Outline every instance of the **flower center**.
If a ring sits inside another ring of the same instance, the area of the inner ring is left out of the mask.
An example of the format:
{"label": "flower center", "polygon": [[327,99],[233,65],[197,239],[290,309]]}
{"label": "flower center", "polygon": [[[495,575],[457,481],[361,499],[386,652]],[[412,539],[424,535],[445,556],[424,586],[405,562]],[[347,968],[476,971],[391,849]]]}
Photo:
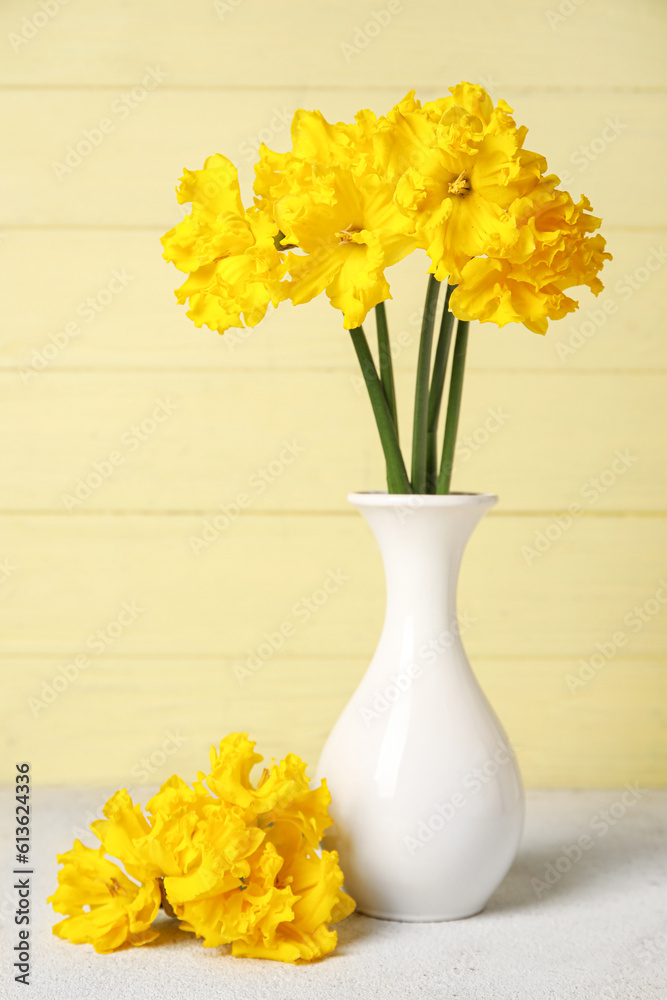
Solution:
{"label": "flower center", "polygon": [[470,192],[471,188],[469,177],[465,171],[462,171],[456,179],[448,184],[448,193],[451,195],[463,197]]}
{"label": "flower center", "polygon": [[362,230],[358,227],[351,224],[344,229],[335,233],[335,234],[339,239],[339,245],[343,245],[352,242],[352,233],[358,233]]}
{"label": "flower center", "polygon": [[107,883],[107,887],[109,892],[113,896],[123,893],[123,895],[127,896],[127,893],[123,886],[119,883],[115,877],[112,877]]}

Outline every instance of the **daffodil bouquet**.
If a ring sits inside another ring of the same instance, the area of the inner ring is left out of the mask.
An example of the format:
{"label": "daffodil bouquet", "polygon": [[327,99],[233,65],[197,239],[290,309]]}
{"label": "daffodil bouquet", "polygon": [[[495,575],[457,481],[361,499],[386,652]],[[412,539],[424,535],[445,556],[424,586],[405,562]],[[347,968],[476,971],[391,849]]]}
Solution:
{"label": "daffodil bouquet", "polygon": [[[495,105],[481,86],[463,83],[450,89],[451,96],[421,104],[412,91],[384,117],[362,109],[353,123],[329,123],[320,112],[296,111],[292,124],[292,150],[278,154],[262,145],[255,169],[254,206],[244,210],[235,166],[222,154],[209,157],[200,171],[185,171],[178,193],[179,203],[192,203],[192,212],[163,237],[164,257],[190,276],[176,292],[179,303],[189,301],[188,317],[223,334],[230,327],[256,326],[268,309],[287,299],[299,306],[325,291],[333,307],[340,309],[361,366],[386,459],[388,490],[393,493],[449,493],[470,321],[524,324],[529,330],[544,335],[550,319],[559,319],[578,306],[564,291],[585,284],[597,295],[604,288],[597,275],[608,255],[603,237],[591,234],[601,225],[585,196],[576,204],[539,154],[523,148],[527,129],[516,125],[510,108],[502,99]],[[417,364],[410,476],[400,448],[392,358],[385,303],[391,296],[385,270],[416,250],[424,250],[430,261]],[[371,309],[376,310],[377,366],[362,325]],[[438,448],[438,425],[449,367],[448,396],[443,444]],[[443,281],[447,287],[434,350],[438,294]]]}
{"label": "daffodil bouquet", "polygon": [[327,811],[331,799],[324,781],[312,790],[305,774],[306,764],[293,754],[263,772],[256,786],[250,780],[251,769],[262,760],[245,733],[232,733],[210,752],[211,771],[190,784],[174,774],[148,803],[146,813],[132,801],[126,789],[116,792],[103,808],[105,817],[90,824],[101,845],[95,850],[75,840],[73,849],[57,857],[63,866],[58,875],[59,887],[49,900],[57,912],[66,916],[52,928],[57,937],[93,945],[97,952],[107,953],[123,947],[147,945],[160,936],[153,924],[162,908],[167,915],[180,918],[180,928],[201,937],[205,948],[231,944],[232,955],[298,962],[319,959],[335,949],[337,936],[328,926],[352,913],[355,903],[342,889],[343,879],[336,852],[318,849],[324,831],[332,822]]}

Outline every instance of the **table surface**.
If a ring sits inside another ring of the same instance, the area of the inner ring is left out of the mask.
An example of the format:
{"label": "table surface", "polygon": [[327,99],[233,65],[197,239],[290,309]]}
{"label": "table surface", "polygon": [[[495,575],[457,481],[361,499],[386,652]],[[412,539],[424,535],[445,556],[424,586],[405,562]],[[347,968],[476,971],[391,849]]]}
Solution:
{"label": "table surface", "polygon": [[[164,917],[161,942],[104,956],[53,937],[49,929],[56,918],[43,901],[56,885],[56,853],[66,850],[107,799],[107,790],[42,789],[34,792],[32,965],[30,993],[11,980],[12,948],[16,943],[13,908],[10,793],[0,795],[2,848],[0,997],[30,996],[39,1000],[133,1000],[139,998],[290,1000],[321,998],[441,998],[501,1000],[664,1000],[667,996],[667,791],[636,789],[529,791],[525,833],[516,863],[481,915],[464,920],[433,924],[401,924],[354,915],[339,926],[339,945],[333,955],[318,963],[298,967],[261,960],[235,959],[224,949],[207,949]],[[572,847],[585,834],[587,847],[578,858]]]}

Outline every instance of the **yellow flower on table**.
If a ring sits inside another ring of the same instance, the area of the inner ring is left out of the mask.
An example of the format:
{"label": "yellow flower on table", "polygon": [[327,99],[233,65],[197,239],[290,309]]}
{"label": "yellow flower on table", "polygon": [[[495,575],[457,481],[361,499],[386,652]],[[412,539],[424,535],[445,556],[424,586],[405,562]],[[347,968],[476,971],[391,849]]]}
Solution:
{"label": "yellow flower on table", "polygon": [[247,822],[256,822],[261,829],[268,830],[277,820],[289,820],[306,839],[310,846],[317,847],[325,830],[332,822],[327,810],[331,800],[325,781],[312,790],[305,774],[306,764],[294,754],[288,754],[283,761],[264,771],[255,787],[250,780],[250,773],[254,765],[262,761],[262,757],[254,752],[254,745],[245,734],[236,733],[222,740],[218,751],[211,750],[211,772],[206,776],[200,773],[199,777],[222,800],[243,810]]}
{"label": "yellow flower on table", "polygon": [[204,813],[204,806],[213,799],[205,790],[196,786],[192,788],[180,777],[173,775],[161,787],[159,791],[147,802],[147,812],[150,817],[150,831],[140,843],[142,854],[159,868],[164,877],[181,875],[193,869],[200,861],[200,850],[192,841],[195,830]]}
{"label": "yellow flower on table", "polygon": [[86,847],[77,839],[71,851],[57,857],[63,867],[58,875],[59,887],[49,899],[57,913],[68,915],[53,927],[53,933],[74,943],[89,943],[100,953],[112,951],[126,944],[139,946],[154,940],[159,934],[149,928],[160,908],[161,894],[158,882],[151,878],[143,886],[131,881],[119,867],[103,856],[104,848],[94,849]]}
{"label": "yellow flower on table", "polygon": [[[78,943],[91,943],[98,951],[111,951],[125,944],[143,944],[159,936],[150,927],[162,903],[169,914],[180,918],[182,928],[201,937],[206,948],[231,943],[233,954],[250,955],[291,962],[321,957],[335,948],[336,934],[328,927],[354,910],[354,902],[342,890],[343,877],[335,852],[317,851],[324,829],[332,823],[328,813],[330,798],[325,782],[312,790],[305,774],[306,764],[293,754],[264,770],[256,785],[250,780],[253,767],[262,760],[245,733],[232,733],[210,752],[211,773],[200,772],[192,787],[174,774],[147,803],[147,816],[124,789],[115,793],[104,806],[104,818],[90,825],[102,844],[97,851],[76,842],[72,851],[60,856],[59,888],[51,899],[57,912],[68,916],[54,927],[54,933]],[[104,854],[117,858],[126,867],[124,872]]]}
{"label": "yellow flower on table", "polygon": [[[275,930],[281,922],[294,920],[293,910],[294,896],[289,887],[280,883],[279,876],[284,861],[271,844],[259,848],[248,867],[248,873],[236,879],[233,885],[214,893],[202,894],[174,905],[177,916],[182,920],[181,927],[201,937],[205,947],[215,947],[232,942],[232,953],[236,954],[234,947],[235,942],[250,935],[261,934],[268,940],[274,941]],[[283,960],[275,947],[274,954],[265,956]]]}
{"label": "yellow flower on table", "polygon": [[[194,823],[175,825],[175,833],[180,831],[179,852],[173,854],[176,864],[165,868],[164,888],[167,896],[177,915],[181,915],[180,904],[205,897],[216,896],[237,888],[241,880],[250,876],[251,857],[264,840],[262,831],[246,823],[242,811],[218,801],[212,797]],[[168,813],[162,813],[153,800],[150,806],[154,811],[155,838],[158,843],[164,843],[173,819]]]}
{"label": "yellow flower on table", "polygon": [[[287,962],[308,961],[323,957],[335,948],[338,934],[327,925],[343,919],[354,911],[355,903],[342,889],[343,876],[339,866],[337,852],[322,851],[320,855],[295,843],[293,853],[289,854],[278,871],[276,885],[284,886],[283,892],[289,893],[289,910],[280,921],[263,919],[245,933],[236,937],[232,945],[232,953],[239,957],[269,958]],[[269,843],[266,849],[268,853],[273,845]]]}
{"label": "yellow flower on table", "polygon": [[[322,957],[336,946],[336,934],[327,925],[352,913],[355,903],[342,890],[343,877],[335,852],[316,852],[324,829],[332,823],[327,811],[331,799],[324,782],[317,789],[310,789],[303,761],[292,754],[263,772],[256,786],[250,780],[251,769],[262,760],[246,734],[236,733],[221,741],[218,751],[211,750],[211,773],[200,775],[195,787],[202,789],[205,782],[217,798],[218,805],[206,805],[191,841],[201,849],[200,858],[182,878],[164,878],[166,894],[183,928],[201,937],[206,948],[232,943],[232,954],[267,958],[290,962]],[[149,805],[152,812],[160,814],[154,798]]]}
{"label": "yellow flower on table", "polygon": [[145,843],[152,829],[143,815],[140,805],[134,805],[126,789],[115,793],[104,806],[103,811],[106,820],[97,820],[90,824],[90,828],[100,841],[104,851],[114,857],[121,859],[128,874],[133,878],[140,880],[160,877],[162,873],[160,866],[153,862]]}

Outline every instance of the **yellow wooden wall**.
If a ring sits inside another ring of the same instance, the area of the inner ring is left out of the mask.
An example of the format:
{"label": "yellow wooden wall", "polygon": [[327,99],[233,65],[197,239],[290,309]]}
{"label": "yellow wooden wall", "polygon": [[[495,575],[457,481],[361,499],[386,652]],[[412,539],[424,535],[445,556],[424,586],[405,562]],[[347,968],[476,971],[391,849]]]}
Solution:
{"label": "yellow wooden wall", "polygon": [[[476,327],[473,331],[461,430],[473,443],[458,459],[455,488],[499,492],[502,502],[478,529],[465,562],[459,607],[473,620],[464,639],[480,679],[516,744],[526,780],[531,786],[657,784],[666,782],[667,465],[664,446],[667,399],[665,146],[667,6],[659,0],[381,0],[228,0],[5,0],[0,8],[3,163],[0,262],[3,279],[0,357],[0,652],[5,779],[15,759],[31,759],[37,783],[143,784],[203,764],[210,743],[232,729],[249,730],[268,757],[294,749],[313,764],[329,729],[365,669],[382,625],[383,589],[379,556],[364,522],[346,506],[346,492],[384,486],[380,449],[347,334],[325,301],[295,310],[286,305],[251,332],[223,337],[193,327],[172,298],[178,274],[161,259],[158,237],[182,217],[173,189],[184,165],[195,170],[216,150],[236,160],[248,194],[254,141],[286,149],[290,113],[303,106],[343,120],[363,106],[381,113],[412,88],[429,100],[463,78],[482,82],[530,127],[529,146],[543,152],[574,193],[590,196],[614,255],[600,299],[581,295],[582,310],[540,338],[521,328]],[[391,329],[403,344],[396,365],[407,427],[425,267],[416,254],[395,271]],[[295,633],[247,677],[234,670],[286,621]],[[333,572],[340,584],[307,622],[302,603]],[[97,465],[112,474],[68,509],[64,499]],[[88,132],[90,152],[58,168]],[[602,647],[584,685],[571,682]],[[577,502],[582,512],[569,523],[562,514]]]}

